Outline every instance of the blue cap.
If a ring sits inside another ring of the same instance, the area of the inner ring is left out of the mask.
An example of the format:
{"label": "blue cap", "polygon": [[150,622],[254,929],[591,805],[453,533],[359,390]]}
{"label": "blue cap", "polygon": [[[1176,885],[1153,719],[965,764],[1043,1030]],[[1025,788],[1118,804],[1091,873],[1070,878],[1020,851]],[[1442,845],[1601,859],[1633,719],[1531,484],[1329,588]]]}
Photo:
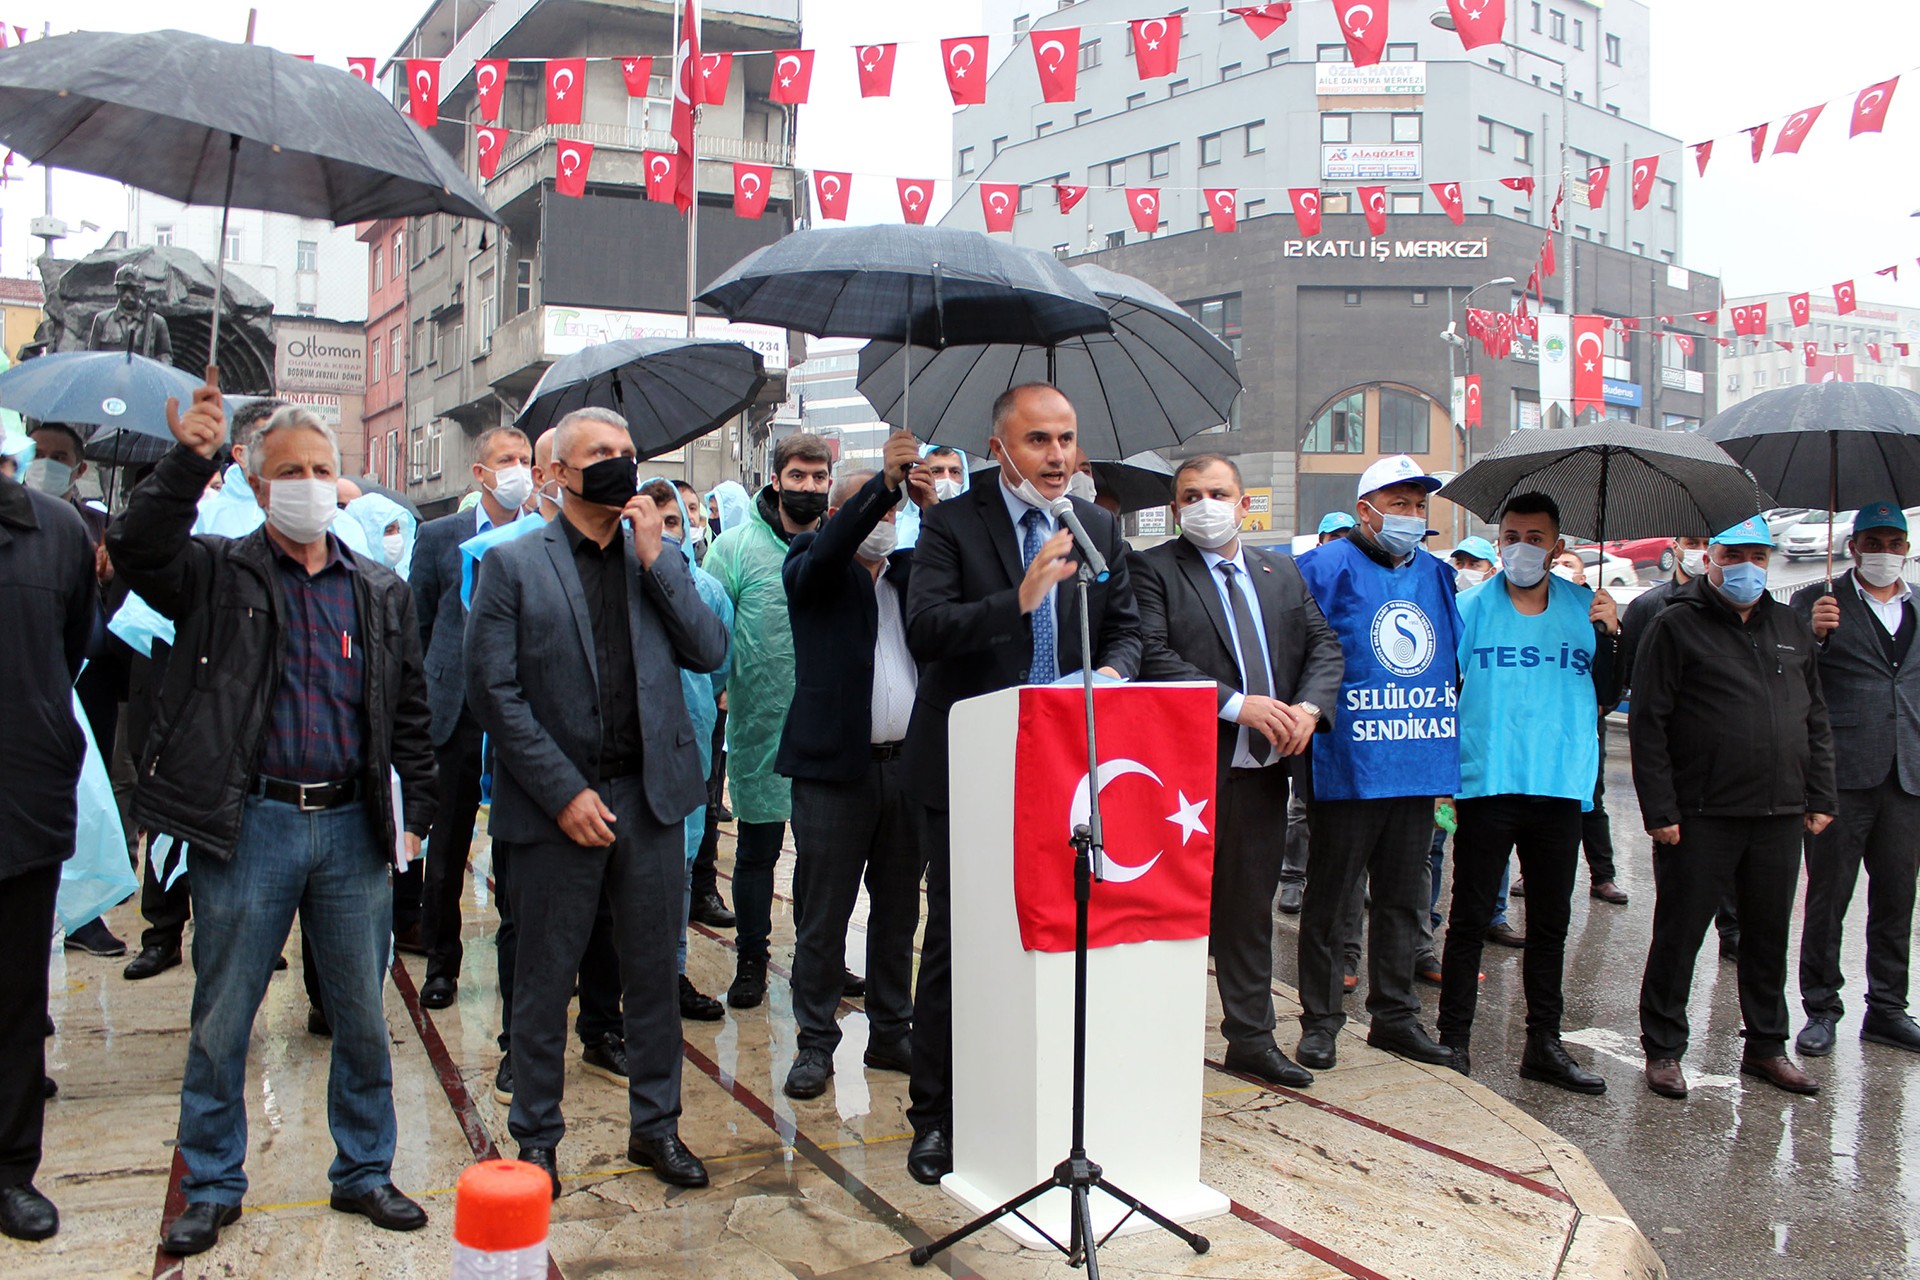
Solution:
{"label": "blue cap", "polygon": [[1752,545],[1772,546],[1774,541],[1764,519],[1756,515],[1748,518],[1710,538],[1710,544],[1731,546]]}
{"label": "blue cap", "polygon": [[1495,549],[1487,539],[1476,536],[1471,536],[1462,540],[1448,555],[1464,555],[1474,559],[1492,562],[1498,558]]}
{"label": "blue cap", "polygon": [[1336,511],[1324,515],[1318,525],[1317,534],[1322,535],[1336,533],[1355,526],[1357,521],[1351,513]]}
{"label": "blue cap", "polygon": [[1909,527],[1905,513],[1902,509],[1887,502],[1879,502],[1862,507],[1857,511],[1852,527],[1855,532],[1868,529],[1885,528],[1897,529],[1903,533],[1907,532]]}

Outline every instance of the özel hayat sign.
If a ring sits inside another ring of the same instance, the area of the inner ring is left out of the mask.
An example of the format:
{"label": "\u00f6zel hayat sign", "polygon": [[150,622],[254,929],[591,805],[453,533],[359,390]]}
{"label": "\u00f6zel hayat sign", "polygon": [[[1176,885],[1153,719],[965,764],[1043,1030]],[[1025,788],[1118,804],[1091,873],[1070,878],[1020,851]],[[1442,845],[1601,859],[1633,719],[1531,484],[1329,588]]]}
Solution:
{"label": "\u00f6zel hayat sign", "polygon": [[1384,261],[1404,259],[1485,259],[1489,257],[1488,239],[1446,240],[1432,239],[1392,240],[1384,238],[1351,240],[1314,238],[1310,239],[1289,239],[1283,243],[1283,256],[1291,258],[1336,258]]}

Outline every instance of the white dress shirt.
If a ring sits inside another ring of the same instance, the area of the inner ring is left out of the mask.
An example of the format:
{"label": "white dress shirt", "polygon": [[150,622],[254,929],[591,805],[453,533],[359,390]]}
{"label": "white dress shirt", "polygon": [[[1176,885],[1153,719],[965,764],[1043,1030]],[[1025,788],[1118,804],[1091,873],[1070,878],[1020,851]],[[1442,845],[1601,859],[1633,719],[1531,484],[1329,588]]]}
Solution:
{"label": "white dress shirt", "polygon": [[[1228,591],[1227,577],[1219,571],[1222,563],[1232,563],[1236,570],[1233,579],[1260,634],[1256,635],[1260,659],[1271,673],[1271,656],[1264,630],[1262,609],[1250,578],[1242,545],[1237,545],[1234,557],[1225,557],[1212,550],[1198,549],[1217,593],[1237,658],[1244,653]],[[1270,753],[1265,761],[1256,760],[1251,753],[1249,735],[1254,731],[1243,725],[1238,730],[1231,768],[1256,768],[1272,766],[1282,758],[1276,753]],[[1220,719],[1235,722],[1244,704],[1244,693],[1235,692],[1218,712]],[[1243,658],[1242,683],[1246,682]]]}
{"label": "white dress shirt", "polygon": [[1890,598],[1884,602],[1870,594],[1856,572],[1853,576],[1854,586],[1861,599],[1885,630],[1889,636],[1897,635],[1903,619],[1903,605],[1912,598],[1912,589],[1904,579],[1898,580],[1898,591]]}
{"label": "white dress shirt", "polygon": [[887,580],[892,565],[883,563],[873,582],[878,623],[876,636],[871,704],[871,742],[878,745],[900,742],[906,737],[917,689],[917,670],[907,645],[899,594]]}

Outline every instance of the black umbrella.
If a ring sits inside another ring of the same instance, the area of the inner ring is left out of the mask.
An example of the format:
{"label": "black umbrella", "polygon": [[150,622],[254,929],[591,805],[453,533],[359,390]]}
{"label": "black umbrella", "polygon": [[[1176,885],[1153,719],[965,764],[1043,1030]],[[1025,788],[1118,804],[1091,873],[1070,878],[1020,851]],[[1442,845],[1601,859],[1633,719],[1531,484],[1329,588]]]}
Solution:
{"label": "black umbrella", "polygon": [[390,499],[409,513],[417,522],[422,521],[423,517],[414,502],[403,494],[366,476],[347,477],[348,481],[360,489],[363,495],[378,495]]}
{"label": "black umbrella", "polygon": [[596,344],[560,359],[547,369],[517,417],[516,424],[535,438],[569,412],[586,407],[608,408],[625,418],[641,458],[653,457],[684,445],[738,414],[755,400],[767,380],[761,355],[740,342],[697,338],[635,338]]}

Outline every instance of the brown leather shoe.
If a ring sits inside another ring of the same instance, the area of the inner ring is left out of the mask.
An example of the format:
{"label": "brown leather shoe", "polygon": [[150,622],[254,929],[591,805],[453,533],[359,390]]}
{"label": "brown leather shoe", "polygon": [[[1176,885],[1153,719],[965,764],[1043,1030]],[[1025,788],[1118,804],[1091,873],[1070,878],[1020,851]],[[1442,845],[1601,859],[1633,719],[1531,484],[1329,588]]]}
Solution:
{"label": "brown leather shoe", "polygon": [[1486,941],[1509,948],[1524,948],[1526,940],[1524,934],[1514,929],[1508,923],[1489,926],[1485,936]]}
{"label": "brown leather shoe", "polygon": [[1627,893],[1619,889],[1612,880],[1594,883],[1590,888],[1590,897],[1614,905],[1625,905],[1630,901]]}
{"label": "brown leather shoe", "polygon": [[1818,1094],[1820,1085],[1784,1055],[1763,1058],[1743,1056],[1740,1068],[1742,1074],[1758,1077],[1787,1092],[1804,1095]]}
{"label": "brown leather shoe", "polygon": [[1649,1090],[1661,1096],[1684,1100],[1688,1095],[1688,1086],[1679,1061],[1668,1058],[1648,1058],[1645,1067],[1645,1077]]}

